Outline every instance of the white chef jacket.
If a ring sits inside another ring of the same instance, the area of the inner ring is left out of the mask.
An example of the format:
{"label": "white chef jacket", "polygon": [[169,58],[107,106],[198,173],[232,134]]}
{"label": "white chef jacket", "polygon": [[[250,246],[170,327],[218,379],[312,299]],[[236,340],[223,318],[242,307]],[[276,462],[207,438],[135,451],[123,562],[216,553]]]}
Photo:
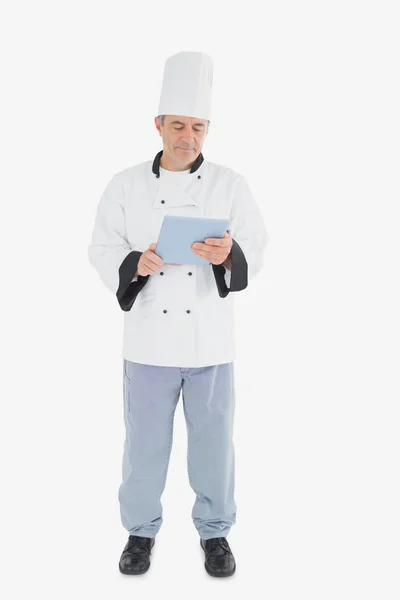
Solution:
{"label": "white chef jacket", "polygon": [[[122,355],[127,360],[144,364],[190,368],[214,365],[233,361],[236,356],[236,343],[234,331],[234,292],[245,289],[250,281],[260,271],[269,237],[260,211],[244,176],[227,167],[205,160],[201,152],[190,170],[171,177],[159,166],[163,150],[153,160],[144,162],[116,173],[108,183],[99,201],[88,256],[103,282],[115,295],[124,315],[124,325]],[[162,265],[152,276],[135,276],[140,255],[153,243],[157,241],[163,219],[167,215],[206,216],[230,219],[229,231],[233,241],[231,253],[232,269],[228,270],[222,265]]]}

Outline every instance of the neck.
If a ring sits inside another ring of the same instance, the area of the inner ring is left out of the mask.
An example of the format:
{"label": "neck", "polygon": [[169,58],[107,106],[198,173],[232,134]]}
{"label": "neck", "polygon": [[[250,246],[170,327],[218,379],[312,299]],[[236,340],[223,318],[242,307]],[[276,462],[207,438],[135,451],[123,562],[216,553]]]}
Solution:
{"label": "neck", "polygon": [[171,157],[166,154],[164,150],[160,160],[160,166],[164,169],[174,171],[182,171],[189,170],[192,166],[194,164],[195,160],[191,162],[186,164],[178,163],[172,160]]}

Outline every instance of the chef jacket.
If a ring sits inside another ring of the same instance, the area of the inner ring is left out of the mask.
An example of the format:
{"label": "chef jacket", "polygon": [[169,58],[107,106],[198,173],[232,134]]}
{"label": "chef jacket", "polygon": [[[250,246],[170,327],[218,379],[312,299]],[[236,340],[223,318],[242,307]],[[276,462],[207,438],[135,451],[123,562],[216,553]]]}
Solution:
{"label": "chef jacket", "polygon": [[[103,282],[114,295],[124,313],[124,323],[122,355],[127,360],[144,364],[190,368],[214,365],[233,361],[236,356],[236,343],[234,329],[234,292],[244,290],[261,269],[269,237],[258,206],[244,177],[232,169],[207,160],[200,154],[186,175],[189,179],[183,188],[159,173],[162,150],[153,159],[119,171],[111,178],[99,200],[88,257]],[[230,219],[229,232],[232,237],[231,271],[222,265],[163,265],[151,276],[135,276],[140,257],[150,244],[157,242],[164,215],[205,216]]]}

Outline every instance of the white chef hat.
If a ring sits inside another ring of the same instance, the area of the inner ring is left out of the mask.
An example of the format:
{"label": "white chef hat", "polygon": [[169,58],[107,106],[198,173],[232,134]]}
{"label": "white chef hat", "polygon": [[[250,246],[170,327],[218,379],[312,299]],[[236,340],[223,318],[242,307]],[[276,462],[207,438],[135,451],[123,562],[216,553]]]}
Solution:
{"label": "white chef hat", "polygon": [[213,64],[209,55],[199,52],[183,51],[168,58],[165,63],[158,115],[178,115],[210,120],[211,112],[211,97],[213,77]]}

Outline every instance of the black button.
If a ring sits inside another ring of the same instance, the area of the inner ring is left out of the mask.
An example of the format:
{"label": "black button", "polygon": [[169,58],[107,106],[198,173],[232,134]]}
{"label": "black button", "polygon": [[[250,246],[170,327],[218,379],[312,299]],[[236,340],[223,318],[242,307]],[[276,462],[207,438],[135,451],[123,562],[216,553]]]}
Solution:
{"label": "black button", "polygon": [[167,309],[166,311],[164,308],[163,313],[167,313]]}
{"label": "black button", "polygon": [[192,272],[189,272],[188,275],[191,276],[192,274]]}
{"label": "black button", "polygon": [[188,310],[185,312],[189,313],[192,311]]}
{"label": "black button", "polygon": [[165,200],[161,200],[161,203],[164,204],[165,202]]}
{"label": "black button", "polygon": [[198,179],[202,178],[200,177],[202,176],[198,175]]}
{"label": "black button", "polygon": [[160,275],[164,275],[164,272],[160,272]]}

